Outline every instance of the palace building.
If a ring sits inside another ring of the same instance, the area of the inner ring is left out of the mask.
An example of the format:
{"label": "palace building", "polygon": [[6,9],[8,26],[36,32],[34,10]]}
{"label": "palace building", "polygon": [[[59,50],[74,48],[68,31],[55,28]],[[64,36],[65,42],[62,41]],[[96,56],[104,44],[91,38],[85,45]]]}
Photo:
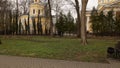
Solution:
{"label": "palace building", "polygon": [[[48,5],[44,4],[41,3],[40,0],[33,0],[31,4],[29,6],[29,10],[28,14],[21,15],[19,18],[19,25],[21,21],[22,29],[21,27],[19,30],[21,29],[21,31],[23,34],[26,30],[26,25],[28,25],[28,20],[29,22],[30,30],[30,34],[33,34],[35,31],[36,29],[36,35],[37,33],[38,35],[38,31],[40,28],[43,29],[39,31],[40,32],[42,31],[43,34],[47,33],[45,32],[49,33],[50,23],[50,21],[49,16],[46,16],[50,14],[49,13],[46,9],[48,9]],[[98,13],[102,11],[103,11],[106,15],[108,11],[112,10],[114,11],[114,15],[117,16],[119,16],[120,18],[120,1],[118,0],[98,0],[98,8],[97,6]],[[87,19],[86,26],[87,27],[86,30],[90,33],[92,33],[92,30],[90,21],[91,11],[87,11],[86,14]],[[39,23],[38,21],[40,21],[40,25]],[[38,25],[40,27],[37,27]],[[34,27],[35,25],[36,27]]]}
{"label": "palace building", "polygon": [[[120,17],[120,0],[98,0],[98,6],[97,9],[99,14],[102,10],[104,13],[105,14],[107,14],[107,12],[113,10],[114,11],[114,15],[118,17]],[[88,27],[86,28],[89,33],[92,33],[91,25],[90,21],[91,11],[90,11],[86,13],[87,21],[86,26]]]}
{"label": "palace building", "polygon": [[102,11],[106,14],[108,11],[113,10],[114,12],[115,17],[116,16],[120,16],[120,0],[98,0],[98,11],[101,12]]}
{"label": "palace building", "polygon": [[[33,34],[35,32],[37,35],[38,33],[38,31],[43,33],[44,35],[46,31],[49,31],[50,24],[50,20],[49,17],[47,17],[48,12],[47,12],[46,8],[47,10],[47,5],[41,3],[40,0],[33,0],[31,4],[29,6],[29,12],[26,14],[22,15],[19,17],[19,21],[18,25],[21,24],[22,25],[21,28],[18,29],[22,32],[20,33],[25,33],[26,29],[26,25],[28,25],[29,23],[30,34]],[[41,29],[41,30],[38,29],[42,28]]]}

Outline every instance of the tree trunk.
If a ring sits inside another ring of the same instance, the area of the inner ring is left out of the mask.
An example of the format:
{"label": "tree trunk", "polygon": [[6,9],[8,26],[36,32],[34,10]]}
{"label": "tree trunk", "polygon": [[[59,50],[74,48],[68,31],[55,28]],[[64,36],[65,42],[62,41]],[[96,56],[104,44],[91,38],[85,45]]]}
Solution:
{"label": "tree trunk", "polygon": [[10,26],[9,24],[10,30],[10,34],[12,34],[12,12],[11,10],[9,14],[11,15],[9,15],[10,21]]}
{"label": "tree trunk", "polygon": [[5,15],[6,12],[5,11],[4,9],[4,11],[5,13],[4,13],[4,20],[3,18],[4,22],[4,34],[6,37],[6,19],[5,21],[6,17],[6,14]]}
{"label": "tree trunk", "polygon": [[48,0],[49,9],[50,21],[50,35],[53,36],[53,23],[51,10],[51,4],[50,0]]}
{"label": "tree trunk", "polygon": [[30,16],[28,12],[28,35],[30,35],[30,24],[29,19],[30,21]]}
{"label": "tree trunk", "polygon": [[37,26],[38,36],[40,33],[40,28],[39,30],[40,24],[40,20],[39,11],[38,14]]}
{"label": "tree trunk", "polygon": [[80,14],[79,1],[77,0],[75,0],[76,6],[75,6],[77,14],[77,37],[80,37],[81,27],[81,26]]}
{"label": "tree trunk", "polygon": [[28,26],[26,20],[26,18],[24,22],[25,24],[25,32],[26,36],[27,34],[28,28],[27,30]]}
{"label": "tree trunk", "polygon": [[33,28],[33,34],[36,35],[36,23],[35,18],[32,18]]}
{"label": "tree trunk", "polygon": [[81,41],[83,45],[87,45],[87,41],[86,32],[86,8],[88,1],[89,0],[82,0],[82,6],[81,17],[82,15],[81,20]]}
{"label": "tree trunk", "polygon": [[17,5],[16,14],[16,36],[18,33],[18,0],[16,0],[16,7]]}
{"label": "tree trunk", "polygon": [[22,27],[21,29],[22,23],[21,25],[21,20],[19,20],[19,28],[18,26],[19,30],[19,35],[21,35],[21,31]]}

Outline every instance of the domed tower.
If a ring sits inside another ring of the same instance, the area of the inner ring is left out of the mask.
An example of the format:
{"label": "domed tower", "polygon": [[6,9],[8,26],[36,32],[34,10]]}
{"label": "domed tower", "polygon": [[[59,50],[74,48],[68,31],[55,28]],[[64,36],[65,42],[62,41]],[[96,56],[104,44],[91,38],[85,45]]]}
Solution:
{"label": "domed tower", "polygon": [[34,3],[30,4],[30,9],[29,7],[30,12],[30,16],[38,16],[38,13],[40,15],[44,15],[44,4],[43,6],[40,2],[40,0],[33,0],[33,2]]}
{"label": "domed tower", "polygon": [[41,35],[43,33],[44,35],[47,29],[47,32],[49,32],[50,25],[50,21],[49,18],[46,18],[45,13],[45,4],[43,3],[39,0],[30,0],[29,7],[29,14],[28,15],[24,15],[20,16],[20,22],[22,22],[23,27],[22,29],[24,32],[25,28],[26,25],[25,24],[26,20],[28,22],[26,23],[27,25],[29,20],[30,34],[40,34],[41,31]]}

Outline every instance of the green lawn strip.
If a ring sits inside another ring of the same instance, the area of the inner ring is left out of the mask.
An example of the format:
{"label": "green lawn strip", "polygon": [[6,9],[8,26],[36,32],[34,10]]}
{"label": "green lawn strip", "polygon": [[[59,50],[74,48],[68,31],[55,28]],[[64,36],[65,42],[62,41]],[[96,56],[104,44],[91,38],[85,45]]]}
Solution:
{"label": "green lawn strip", "polygon": [[2,39],[3,44],[1,45],[0,46],[0,54],[9,55],[26,56],[31,57],[35,57],[51,59],[69,60],[79,61],[96,62],[105,62],[106,60],[106,51],[107,47],[111,46],[113,47],[116,42],[117,41],[111,40],[104,40],[94,39],[90,39],[88,40],[89,44],[85,46],[81,45],[80,43],[80,39],[75,39],[59,38],[42,37],[33,37],[29,38],[23,37],[19,37],[18,39],[14,38],[8,39]]}

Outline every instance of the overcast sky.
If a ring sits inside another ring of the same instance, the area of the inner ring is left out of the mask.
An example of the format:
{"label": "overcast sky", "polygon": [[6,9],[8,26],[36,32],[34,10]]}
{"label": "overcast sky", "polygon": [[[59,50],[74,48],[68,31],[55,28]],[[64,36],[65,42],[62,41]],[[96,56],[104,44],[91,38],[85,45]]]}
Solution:
{"label": "overcast sky", "polygon": [[[98,1],[99,0],[89,0],[87,7],[87,10],[92,10],[93,7],[96,7],[97,9]],[[76,11],[72,11],[73,12],[73,16],[77,17],[76,16]],[[69,8],[67,9],[66,6],[64,10],[66,11],[67,10],[69,9],[70,11],[73,9]],[[13,0],[11,1],[15,1],[17,0]],[[78,1],[81,2],[81,0]],[[73,0],[73,1],[74,1],[75,0]],[[63,6],[63,8],[64,8],[64,7]]]}
{"label": "overcast sky", "polygon": [[[91,11],[93,7],[96,7],[97,9],[98,1],[99,0],[89,0],[87,7],[88,12],[90,9]],[[65,10],[63,6],[63,8],[65,11],[64,13],[67,13],[66,10],[70,9],[69,10],[73,13],[72,14],[74,17],[75,19],[77,17],[76,12],[76,10],[71,9],[69,5],[67,9],[65,6]],[[81,0],[78,1],[81,2]],[[74,1],[75,0],[73,0],[73,1]]]}
{"label": "overcast sky", "polygon": [[91,9],[95,6],[96,8],[98,4],[98,0],[89,0],[88,4],[87,9]]}
{"label": "overcast sky", "polygon": [[[89,0],[88,4],[87,9],[91,9],[95,6],[96,8],[98,4],[98,0]],[[80,0],[78,1],[82,2]],[[11,0],[14,1],[16,0]],[[74,1],[75,0],[73,0],[73,1]]]}

